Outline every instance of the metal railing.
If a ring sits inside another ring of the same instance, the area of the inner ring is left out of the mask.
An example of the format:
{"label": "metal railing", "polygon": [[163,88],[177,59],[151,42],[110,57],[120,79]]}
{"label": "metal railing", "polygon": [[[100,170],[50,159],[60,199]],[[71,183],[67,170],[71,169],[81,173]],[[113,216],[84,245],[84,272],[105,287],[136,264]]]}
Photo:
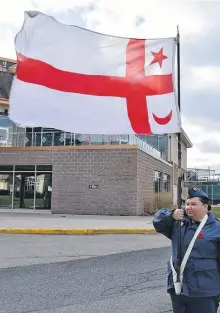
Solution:
{"label": "metal railing", "polygon": [[158,159],[167,161],[167,155],[166,155],[149,144],[137,135],[105,135],[99,134],[95,135],[91,134],[77,134],[64,132],[60,131],[42,132],[12,132],[9,128],[7,132],[5,129],[1,128],[0,131],[0,146],[11,147],[11,146],[22,147],[50,146],[69,146],[92,145],[137,145],[139,149],[154,157]]}
{"label": "metal railing", "polygon": [[10,128],[4,127],[0,127],[0,146],[5,145],[5,143],[7,143],[9,139]]}
{"label": "metal railing", "polygon": [[156,158],[161,160],[168,161],[168,156],[161,151],[158,150],[145,141],[137,135],[130,135],[130,140],[129,144],[133,145],[137,145],[139,149]]}

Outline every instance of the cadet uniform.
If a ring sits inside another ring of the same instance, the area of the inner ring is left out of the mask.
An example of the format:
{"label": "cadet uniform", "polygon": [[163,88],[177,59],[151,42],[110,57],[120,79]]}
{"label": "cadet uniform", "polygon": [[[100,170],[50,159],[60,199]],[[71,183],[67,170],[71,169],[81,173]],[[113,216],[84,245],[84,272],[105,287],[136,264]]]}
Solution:
{"label": "cadet uniform", "polygon": [[[220,267],[219,265],[220,251],[218,242],[220,238],[220,221],[218,221],[212,213],[208,212],[208,218],[198,237],[197,237],[190,255],[186,264],[183,276],[183,282],[182,293],[177,296],[174,290],[173,278],[170,263],[168,263],[168,268],[167,291],[170,294],[174,313],[217,313],[219,304],[220,286]],[[162,234],[172,240],[172,254],[174,266],[176,265],[178,252],[178,222],[172,218],[173,211],[166,209],[161,209],[154,215],[153,224],[157,232]],[[182,223],[181,231],[182,235],[182,259],[199,225],[199,222],[194,222],[185,214]],[[191,197],[209,197],[201,190],[189,190],[189,194],[191,191]]]}

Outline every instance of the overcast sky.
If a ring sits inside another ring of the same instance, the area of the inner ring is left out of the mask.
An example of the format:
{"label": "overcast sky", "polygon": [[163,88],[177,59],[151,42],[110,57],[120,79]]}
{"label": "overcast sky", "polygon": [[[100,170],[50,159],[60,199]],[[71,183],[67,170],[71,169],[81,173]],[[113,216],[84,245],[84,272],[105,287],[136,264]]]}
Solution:
{"label": "overcast sky", "polygon": [[179,24],[181,40],[181,98],[183,127],[195,147],[188,150],[188,167],[220,168],[220,46],[220,1],[155,1],[137,0],[133,1],[123,0],[27,0],[0,0],[1,17],[0,22],[0,56],[11,58],[15,58],[14,43],[14,37],[21,27],[24,17],[24,10],[39,10],[55,17],[58,21],[68,24],[72,24],[109,34],[121,36],[141,38],[169,37],[176,36],[176,25]]}

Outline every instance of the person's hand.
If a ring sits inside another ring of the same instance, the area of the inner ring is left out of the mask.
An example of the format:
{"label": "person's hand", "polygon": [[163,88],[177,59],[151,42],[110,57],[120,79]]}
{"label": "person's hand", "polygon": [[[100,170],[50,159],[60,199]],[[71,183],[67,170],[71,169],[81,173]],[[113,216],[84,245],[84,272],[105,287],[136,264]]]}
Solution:
{"label": "person's hand", "polygon": [[176,220],[182,220],[184,216],[184,212],[183,209],[177,209],[173,212],[172,217]]}

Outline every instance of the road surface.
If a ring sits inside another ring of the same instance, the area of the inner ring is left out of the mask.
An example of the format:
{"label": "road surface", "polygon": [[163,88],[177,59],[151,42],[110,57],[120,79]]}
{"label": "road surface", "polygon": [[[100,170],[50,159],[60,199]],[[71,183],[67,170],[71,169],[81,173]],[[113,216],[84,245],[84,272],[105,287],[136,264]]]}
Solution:
{"label": "road surface", "polygon": [[170,256],[169,242],[160,235],[144,235],[134,236],[130,235],[82,236],[53,236],[21,235],[0,235],[0,242],[0,313],[112,313],[165,313],[172,312],[169,298],[166,292],[166,262]]}

